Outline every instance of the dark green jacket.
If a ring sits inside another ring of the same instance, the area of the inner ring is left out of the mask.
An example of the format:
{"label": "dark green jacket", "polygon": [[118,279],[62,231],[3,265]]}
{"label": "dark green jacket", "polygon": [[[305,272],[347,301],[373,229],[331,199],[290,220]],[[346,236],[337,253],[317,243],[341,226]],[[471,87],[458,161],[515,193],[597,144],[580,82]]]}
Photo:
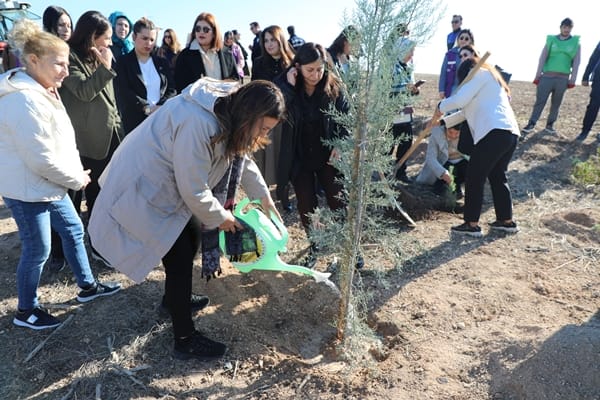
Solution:
{"label": "dark green jacket", "polygon": [[69,57],[69,75],[63,82],[60,94],[75,131],[78,150],[81,156],[99,160],[106,158],[108,154],[113,133],[118,135],[119,141],[124,137],[123,129],[114,94],[113,83],[116,73],[111,69],[107,69],[102,63],[95,69],[90,65],[82,61],[72,50]]}

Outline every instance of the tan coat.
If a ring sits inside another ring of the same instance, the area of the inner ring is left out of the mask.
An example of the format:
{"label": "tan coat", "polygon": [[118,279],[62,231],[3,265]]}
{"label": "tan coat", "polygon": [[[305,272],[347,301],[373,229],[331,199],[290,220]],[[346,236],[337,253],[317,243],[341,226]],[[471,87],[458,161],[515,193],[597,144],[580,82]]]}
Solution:
{"label": "tan coat", "polygon": [[[211,191],[224,175],[230,160],[225,158],[223,144],[211,145],[211,139],[218,131],[217,121],[212,111],[215,99],[225,93],[212,90],[203,80],[199,80],[180,95],[168,101],[128,135],[115,153],[100,180],[101,190],[94,207],[88,230],[93,247],[116,268],[137,282],[142,281],[170,249],[191,217],[195,215],[207,229],[215,228],[225,221],[226,212]],[[242,177],[242,185],[249,198],[256,199],[269,196],[269,191],[255,163],[247,157]],[[228,87],[225,91],[233,89],[237,84],[219,84]]]}

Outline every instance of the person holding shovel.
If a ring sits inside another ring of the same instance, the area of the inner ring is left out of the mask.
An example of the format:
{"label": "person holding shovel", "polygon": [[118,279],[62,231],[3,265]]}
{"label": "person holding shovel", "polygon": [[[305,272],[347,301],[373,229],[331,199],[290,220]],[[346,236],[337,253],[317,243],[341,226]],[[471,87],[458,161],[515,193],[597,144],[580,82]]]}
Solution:
{"label": "person holding shovel", "polygon": [[450,228],[453,233],[462,234],[474,237],[482,237],[482,231],[479,225],[485,181],[489,180],[493,196],[496,220],[490,224],[490,229],[513,233],[519,232],[517,225],[513,220],[511,192],[507,182],[506,171],[517,144],[519,133],[518,123],[509,102],[510,90],[498,71],[487,63],[477,64],[478,58],[463,60],[458,71],[459,82],[462,84],[456,93],[440,102],[434,120],[439,119],[443,113],[458,109],[463,109],[472,135],[474,144],[466,174],[465,191],[464,223]]}

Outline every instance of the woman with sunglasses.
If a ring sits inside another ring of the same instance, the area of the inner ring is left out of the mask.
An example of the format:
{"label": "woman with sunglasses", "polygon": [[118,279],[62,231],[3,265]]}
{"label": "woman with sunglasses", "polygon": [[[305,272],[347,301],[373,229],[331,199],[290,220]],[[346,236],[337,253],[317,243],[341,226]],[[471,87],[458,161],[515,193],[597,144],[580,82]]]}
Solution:
{"label": "woman with sunglasses", "polygon": [[205,12],[198,15],[195,21],[191,35],[192,39],[187,47],[181,52],[177,58],[175,68],[175,86],[179,94],[188,85],[203,77],[208,77],[219,80],[241,80],[234,59],[230,53],[223,50],[223,36],[217,24],[216,18],[212,14]]}
{"label": "woman with sunglasses", "polygon": [[474,46],[474,37],[472,33],[469,29],[462,29],[457,37],[455,46],[446,53],[441,69],[439,82],[438,86],[440,99],[443,99],[451,95],[458,85],[457,74],[458,69],[461,62],[460,53],[460,49],[465,46],[469,45]]}

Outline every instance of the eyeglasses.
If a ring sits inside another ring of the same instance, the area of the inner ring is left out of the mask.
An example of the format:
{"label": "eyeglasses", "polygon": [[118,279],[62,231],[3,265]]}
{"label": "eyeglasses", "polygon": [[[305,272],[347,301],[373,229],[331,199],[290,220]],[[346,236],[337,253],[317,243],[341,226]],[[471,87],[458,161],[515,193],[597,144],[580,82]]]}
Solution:
{"label": "eyeglasses", "polygon": [[167,35],[164,35],[164,39],[171,39],[171,36]]}
{"label": "eyeglasses", "polygon": [[456,24],[462,22],[459,20],[452,20],[451,22],[452,24]]}
{"label": "eyeglasses", "polygon": [[461,53],[460,56],[461,59],[470,57],[471,55],[472,54],[465,53]]}
{"label": "eyeglasses", "polygon": [[459,40],[469,40],[470,42],[471,38],[468,36],[461,36],[460,35]]}
{"label": "eyeglasses", "polygon": [[205,26],[199,26],[199,25],[195,27],[195,32],[198,33],[202,32],[204,33],[208,33],[212,31],[212,28]]}

